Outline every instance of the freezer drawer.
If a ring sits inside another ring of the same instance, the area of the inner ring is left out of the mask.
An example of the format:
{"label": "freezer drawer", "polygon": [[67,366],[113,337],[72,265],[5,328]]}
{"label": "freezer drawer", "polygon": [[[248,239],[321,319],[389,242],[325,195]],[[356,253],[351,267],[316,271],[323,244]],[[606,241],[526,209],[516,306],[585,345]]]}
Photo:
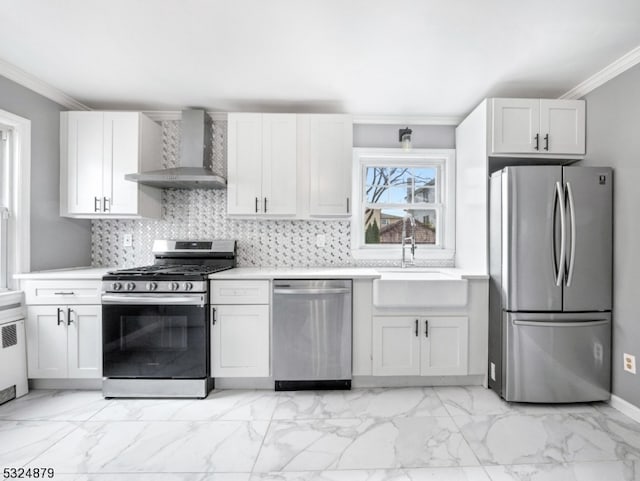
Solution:
{"label": "freezer drawer", "polygon": [[586,402],[610,399],[611,313],[541,314],[527,314],[504,313],[503,319],[506,336],[505,351],[506,366],[503,372],[504,398],[509,401],[549,403]]}

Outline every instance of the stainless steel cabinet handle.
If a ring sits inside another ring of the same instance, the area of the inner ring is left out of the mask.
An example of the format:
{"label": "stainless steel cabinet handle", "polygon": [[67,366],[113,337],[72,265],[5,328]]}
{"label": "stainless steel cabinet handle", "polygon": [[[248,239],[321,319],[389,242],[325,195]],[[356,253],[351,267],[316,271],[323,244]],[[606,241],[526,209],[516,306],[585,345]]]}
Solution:
{"label": "stainless steel cabinet handle", "polygon": [[425,320],[425,337],[427,338],[429,337],[428,330],[428,320]]}
{"label": "stainless steel cabinet handle", "polygon": [[67,311],[67,325],[71,325],[72,321],[72,317],[71,315],[74,311],[70,308],[68,308]]}
{"label": "stainless steel cabinet handle", "polygon": [[566,281],[567,288],[571,285],[572,280],[574,271],[575,260],[576,240],[576,227],[575,206],[570,182],[567,182],[566,185],[567,189],[569,210],[570,214],[571,228],[571,249],[569,261],[569,266]]}
{"label": "stainless steel cabinet handle", "polygon": [[255,211],[257,214],[258,210],[258,197],[255,197]]}
{"label": "stainless steel cabinet handle", "polygon": [[265,196],[264,201],[264,213],[267,213],[267,199]]}
{"label": "stainless steel cabinet handle", "polygon": [[75,292],[73,291],[58,291],[53,293],[55,294],[53,295],[75,295]]}
{"label": "stainless steel cabinet handle", "polygon": [[544,149],[545,151],[549,151],[549,134],[547,133],[544,138],[545,142],[545,146]]}
{"label": "stainless steel cabinet handle", "polygon": [[572,322],[544,322],[528,321],[524,321],[512,320],[513,324],[518,326],[541,327],[564,328],[569,328],[576,327],[581,328],[588,327],[592,327],[609,324],[611,322],[608,320],[580,321]]}
{"label": "stainless steel cabinet handle", "polygon": [[351,292],[351,290],[347,288],[321,288],[315,289],[311,288],[307,289],[289,289],[277,288],[273,290],[274,294],[300,295],[309,294],[319,295],[326,294],[346,294]]}
{"label": "stainless steel cabinet handle", "polygon": [[559,202],[561,238],[560,259],[558,263],[556,275],[556,286],[561,286],[565,270],[566,244],[566,230],[565,207],[565,201],[564,190],[559,180],[556,184],[556,195]]}
{"label": "stainless steel cabinet handle", "polygon": [[64,318],[61,318],[61,315],[64,316],[64,312],[62,308],[57,308],[57,325],[64,325],[65,321],[64,322]]}
{"label": "stainless steel cabinet handle", "polygon": [[535,146],[534,148],[537,152],[539,149],[539,133],[537,133],[534,138],[535,140]]}
{"label": "stainless steel cabinet handle", "polygon": [[94,197],[94,212],[100,212],[100,200],[98,197]]}
{"label": "stainless steel cabinet handle", "polygon": [[418,327],[419,321],[417,318],[415,321],[415,336],[417,337],[419,336]]}
{"label": "stainless steel cabinet handle", "polygon": [[104,197],[103,198],[103,211],[106,212],[110,212],[111,208],[111,202],[110,198]]}
{"label": "stainless steel cabinet handle", "polygon": [[212,325],[215,325],[216,321],[216,308],[212,308]]}
{"label": "stainless steel cabinet handle", "polygon": [[348,196],[346,199],[346,212],[349,213],[350,213],[350,199]]}

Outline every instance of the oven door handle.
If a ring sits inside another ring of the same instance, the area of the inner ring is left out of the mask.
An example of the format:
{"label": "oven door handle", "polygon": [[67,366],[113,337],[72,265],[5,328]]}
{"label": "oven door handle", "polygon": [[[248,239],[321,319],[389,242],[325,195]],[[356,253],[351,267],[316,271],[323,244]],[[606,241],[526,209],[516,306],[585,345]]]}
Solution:
{"label": "oven door handle", "polygon": [[126,295],[112,295],[104,294],[102,297],[102,304],[112,305],[116,304],[117,305],[204,305],[205,301],[205,296],[202,294],[196,295],[174,296],[163,296],[151,295],[147,296],[143,295],[132,296]]}

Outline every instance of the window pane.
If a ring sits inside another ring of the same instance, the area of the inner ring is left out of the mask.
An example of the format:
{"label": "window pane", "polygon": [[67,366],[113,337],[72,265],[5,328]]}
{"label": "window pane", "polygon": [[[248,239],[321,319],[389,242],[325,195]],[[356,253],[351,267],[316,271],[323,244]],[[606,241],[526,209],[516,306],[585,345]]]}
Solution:
{"label": "window pane", "polygon": [[[364,221],[365,237],[365,244],[401,244],[403,218],[405,214],[405,210],[385,209],[365,209]],[[406,235],[410,237],[413,231],[415,234],[415,240],[417,244],[429,244],[434,245],[436,242],[436,210],[408,210],[415,217],[415,229],[412,229],[410,221],[406,219]]]}

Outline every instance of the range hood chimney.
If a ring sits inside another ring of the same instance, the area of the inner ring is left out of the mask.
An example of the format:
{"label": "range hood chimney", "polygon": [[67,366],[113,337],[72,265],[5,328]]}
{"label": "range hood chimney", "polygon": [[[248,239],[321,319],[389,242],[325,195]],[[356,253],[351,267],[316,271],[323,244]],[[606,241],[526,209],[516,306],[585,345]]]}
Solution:
{"label": "range hood chimney", "polygon": [[226,180],[205,167],[210,161],[210,157],[205,140],[205,110],[184,110],[182,114],[182,129],[180,167],[124,175],[124,179],[155,187],[189,189],[205,188],[212,189],[221,189],[226,187]]}

